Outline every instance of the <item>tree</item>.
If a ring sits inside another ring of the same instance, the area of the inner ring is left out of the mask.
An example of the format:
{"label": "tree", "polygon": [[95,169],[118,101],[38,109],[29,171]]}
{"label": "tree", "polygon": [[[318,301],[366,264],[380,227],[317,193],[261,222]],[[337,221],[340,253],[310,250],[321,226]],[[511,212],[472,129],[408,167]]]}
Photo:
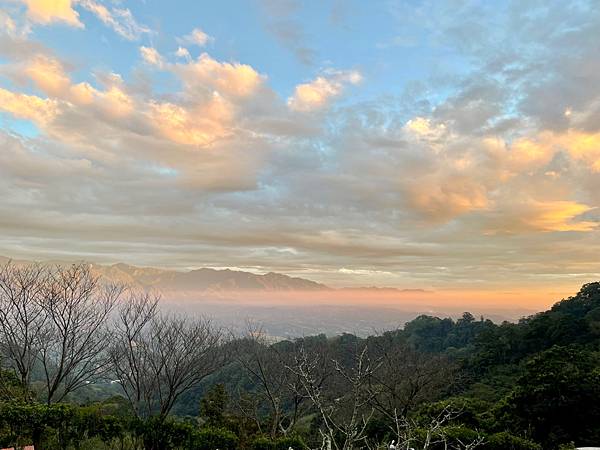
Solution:
{"label": "tree", "polygon": [[[353,364],[350,366],[342,364],[336,360],[327,361],[319,352],[308,352],[302,345],[298,351],[293,365],[287,367],[298,376],[304,394],[309,398],[319,414],[323,427],[320,431],[323,438],[323,447],[329,449],[333,448],[337,450],[351,450],[366,439],[366,430],[375,410],[370,405],[371,395],[366,388],[368,380],[378,363],[373,363],[368,356],[368,347],[364,346],[353,353]],[[323,385],[328,373],[327,366],[334,368],[331,373],[333,379],[327,390]]]}
{"label": "tree", "polygon": [[597,355],[575,347],[565,347],[555,346],[534,357],[527,363],[525,373],[520,377],[514,390],[506,400],[501,411],[504,415],[504,421],[518,429],[530,429],[535,440],[544,444],[544,448],[553,448],[559,444],[575,441],[580,445],[591,445],[600,440],[600,432],[597,425],[600,421],[600,371],[597,367]]}
{"label": "tree", "polygon": [[156,315],[156,299],[148,295],[130,297],[119,311],[116,327],[110,353],[113,369],[136,414],[140,417],[146,417],[157,414],[163,420],[169,413],[180,396],[197,385],[206,377],[224,365],[228,360],[228,355],[223,349],[226,336],[223,329],[213,326],[209,319],[200,319],[194,320],[172,315]]}
{"label": "tree", "polygon": [[370,394],[371,404],[385,419],[392,432],[399,437],[408,416],[413,408],[424,402],[435,400],[452,384],[456,373],[456,367],[443,355],[425,353],[417,351],[398,339],[397,333],[389,332],[377,338],[372,339],[370,344],[371,354],[378,358],[379,363],[368,378],[366,388]]}
{"label": "tree", "polygon": [[30,387],[31,375],[34,365],[40,354],[41,348],[44,344],[44,334],[47,316],[42,304],[42,297],[49,275],[48,270],[37,264],[19,267],[9,262],[0,271],[0,355],[4,355],[18,375],[22,388],[26,390]]}
{"label": "tree", "polygon": [[[269,432],[271,439],[275,439],[279,433],[286,435],[293,429],[302,412],[301,408],[305,401],[305,396],[300,394],[299,376],[285,367],[291,363],[293,355],[293,349],[283,347],[290,347],[289,342],[278,344],[269,341],[263,329],[259,326],[249,323],[245,337],[238,342],[237,350],[237,360],[257,385],[255,394],[260,404],[265,405],[270,417]],[[254,419],[258,424],[261,418],[257,416],[259,407],[250,409],[255,415]]]}
{"label": "tree", "polygon": [[39,335],[40,343],[39,359],[43,369],[48,404],[63,400],[66,395],[105,374],[109,368],[109,360],[106,350],[109,334],[107,323],[111,312],[125,289],[122,285],[100,283],[99,277],[92,275],[89,265],[79,264],[68,267],[58,267],[51,272],[41,291],[41,305],[46,316],[43,328]]}
{"label": "tree", "polygon": [[200,409],[202,416],[206,418],[206,424],[211,427],[222,427],[224,422],[225,414],[229,400],[229,396],[223,384],[220,383],[213,386],[201,400],[201,407]]}

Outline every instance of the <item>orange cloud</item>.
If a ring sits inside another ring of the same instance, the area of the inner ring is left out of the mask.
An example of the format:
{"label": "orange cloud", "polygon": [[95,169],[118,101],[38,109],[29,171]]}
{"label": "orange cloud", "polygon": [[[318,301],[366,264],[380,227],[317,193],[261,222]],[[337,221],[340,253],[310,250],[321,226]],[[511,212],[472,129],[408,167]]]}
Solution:
{"label": "orange cloud", "polygon": [[331,99],[341,95],[346,84],[352,84],[356,85],[362,81],[362,77],[360,73],[356,71],[350,71],[348,72],[339,72],[330,77],[320,76],[308,83],[301,84],[295,87],[294,94],[288,99],[287,103],[291,110],[306,112],[317,110],[326,106]]}
{"label": "orange cloud", "polygon": [[33,81],[39,89],[49,96],[79,104],[88,104],[92,103],[97,92],[92,86],[85,82],[73,85],[62,64],[56,59],[43,55],[36,55],[24,68],[23,73]]}
{"label": "orange cloud", "polygon": [[57,105],[56,101],[49,99],[44,99],[37,96],[13,93],[13,92],[0,88],[0,109],[13,115],[18,118],[30,120],[40,125],[44,125],[51,121],[55,116],[57,112]]}
{"label": "orange cloud", "polygon": [[435,221],[442,221],[451,219],[459,215],[478,210],[486,209],[489,204],[485,186],[466,176],[454,175],[448,175],[443,178],[430,178],[420,179],[407,189],[408,203],[420,213]]}
{"label": "orange cloud", "polygon": [[52,96],[61,97],[70,89],[71,81],[66,74],[62,65],[58,60],[42,55],[38,55],[28,63],[24,72],[42,91]]}
{"label": "orange cloud", "polygon": [[589,211],[593,208],[583,204],[571,201],[550,201],[546,202],[534,202],[530,204],[531,211],[523,211],[524,214],[523,221],[527,226],[535,230],[546,232],[557,231],[590,231],[596,228],[598,224],[594,222],[584,221],[577,221],[577,216]]}
{"label": "orange cloud", "polygon": [[180,106],[170,103],[151,103],[150,118],[162,135],[174,142],[185,145],[206,146],[218,139],[226,136],[229,122],[231,122],[233,115],[231,108],[223,98],[215,93],[210,101],[191,110],[186,109]]}
{"label": "orange cloud", "polygon": [[73,8],[74,0],[23,0],[27,7],[27,17],[36,23],[47,24],[55,22],[61,22],[80,28],[84,27],[83,23],[79,20],[79,14]]}
{"label": "orange cloud", "polygon": [[594,172],[600,172],[600,132],[590,133],[574,129],[570,129],[564,132],[545,131],[541,133],[534,138],[524,138],[517,141],[511,148],[511,159],[519,165],[540,166],[548,163],[556,152],[563,150],[569,153],[572,158],[585,162]]}
{"label": "orange cloud", "polygon": [[265,78],[249,65],[238,63],[227,63],[216,61],[204,52],[196,61],[184,64],[176,64],[173,68],[180,76],[190,90],[194,90],[199,85],[202,87],[211,87],[223,95],[238,97],[246,97],[255,93],[262,83]]}

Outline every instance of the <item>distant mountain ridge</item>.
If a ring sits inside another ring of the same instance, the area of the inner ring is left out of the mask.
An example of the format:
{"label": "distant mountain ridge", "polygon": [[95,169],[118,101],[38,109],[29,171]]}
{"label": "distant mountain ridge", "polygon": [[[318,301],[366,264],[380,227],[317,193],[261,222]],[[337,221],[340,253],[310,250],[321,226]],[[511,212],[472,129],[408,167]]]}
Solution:
{"label": "distant mountain ridge", "polygon": [[181,291],[244,291],[248,290],[257,291],[312,291],[331,290],[328,286],[309,280],[271,272],[264,274],[256,274],[249,272],[226,269],[220,270],[209,268],[203,268],[184,272],[172,270],[149,268],[142,268],[120,263],[109,266],[93,265],[93,270],[102,276],[113,281],[119,281],[147,288],[158,288],[170,291],[176,290]]}
{"label": "distant mountain ridge", "polygon": [[[406,289],[391,287],[365,286],[333,288],[322,283],[299,277],[294,277],[280,273],[272,272],[261,274],[238,270],[224,269],[202,268],[186,271],[148,267],[143,267],[122,263],[118,263],[107,265],[94,263],[90,263],[93,272],[99,276],[109,281],[123,283],[129,286],[147,289],[152,288],[167,291],[195,291],[216,292],[246,291],[267,292],[316,291],[367,293],[406,293],[421,294],[430,292],[424,289]],[[16,264],[30,264],[35,261],[14,259],[0,255],[0,266],[10,261]],[[83,261],[65,260],[36,261],[48,265],[65,265]]]}
{"label": "distant mountain ridge", "polygon": [[[271,292],[294,291],[329,291],[333,289],[326,285],[302,278],[271,272],[264,274],[256,274],[249,272],[226,269],[201,268],[189,271],[180,271],[147,267],[139,267],[122,263],[107,265],[95,264],[91,263],[92,272],[109,281],[123,283],[133,287],[152,288],[168,291],[205,291],[209,292],[234,291],[260,291]],[[56,265],[62,265],[73,263],[66,261],[42,261],[43,264]],[[11,259],[4,257],[0,257],[0,264],[4,264]],[[26,264],[32,261],[12,260],[17,264]]]}

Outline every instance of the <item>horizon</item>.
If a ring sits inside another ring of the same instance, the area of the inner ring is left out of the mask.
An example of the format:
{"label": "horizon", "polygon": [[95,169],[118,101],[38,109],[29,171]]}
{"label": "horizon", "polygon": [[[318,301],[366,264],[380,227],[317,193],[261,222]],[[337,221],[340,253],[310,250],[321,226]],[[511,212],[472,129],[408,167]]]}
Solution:
{"label": "horizon", "polygon": [[[272,272],[310,280],[335,288],[378,287],[396,289],[441,306],[542,310],[576,293],[584,283],[600,280],[600,26],[600,3],[592,1],[569,2],[449,1],[302,2],[294,0],[231,0],[218,5],[183,0],[174,3],[94,0],[0,0],[0,255],[21,260],[75,260],[182,271],[201,268],[230,269],[258,274]],[[374,300],[345,292],[331,302],[348,305],[380,305],[411,300],[405,295]]]}
{"label": "horizon", "polygon": [[[574,291],[542,293],[531,291],[485,291],[440,290],[383,286],[332,286],[304,277],[292,276],[278,272],[247,271],[239,268],[202,267],[175,269],[152,266],[136,266],[120,262],[104,264],[83,260],[19,260],[0,255],[0,263],[57,265],[70,264],[88,264],[93,267],[97,276],[135,288],[156,290],[167,300],[167,306],[178,305],[192,313],[197,308],[235,305],[239,308],[251,307],[280,307],[291,308],[316,306],[385,309],[389,308],[406,312],[431,314],[439,317],[455,315],[466,311],[485,316],[495,315],[513,321],[546,310],[558,302],[576,295],[582,286],[578,286]],[[183,286],[169,278],[165,286],[160,275],[167,273],[189,274],[205,270],[262,277],[272,274],[284,277],[293,283],[287,285],[256,288],[242,288],[238,286],[222,286],[220,279],[204,280],[205,287]],[[133,273],[125,272],[132,278],[125,281],[116,274],[102,269],[116,269],[122,270],[133,269]],[[314,283],[316,285],[305,289],[294,286],[293,281]],[[152,271],[145,275],[142,271]],[[512,299],[514,303],[506,303]]]}

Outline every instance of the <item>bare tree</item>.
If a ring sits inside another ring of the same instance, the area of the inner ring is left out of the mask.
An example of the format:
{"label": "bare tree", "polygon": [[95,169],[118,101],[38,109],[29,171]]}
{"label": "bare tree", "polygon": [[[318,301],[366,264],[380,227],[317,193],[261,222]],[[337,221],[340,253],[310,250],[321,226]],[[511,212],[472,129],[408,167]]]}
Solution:
{"label": "bare tree", "polygon": [[[379,363],[370,361],[366,345],[354,354],[354,361],[351,367],[344,366],[334,359],[329,361],[319,352],[307,352],[302,345],[297,353],[293,365],[287,367],[298,376],[304,393],[309,398],[319,414],[324,428],[320,430],[323,438],[322,448],[341,450],[352,450],[361,442],[365,441],[367,426],[373,415],[375,409],[370,406],[370,395],[366,388],[368,378]],[[333,365],[333,379],[328,387],[324,387],[324,368]]]}
{"label": "bare tree", "polygon": [[[292,362],[293,352],[291,348],[281,348],[295,345],[290,342],[277,343],[270,341],[260,325],[248,322],[245,337],[238,342],[237,360],[257,384],[256,400],[265,405],[270,413],[269,433],[273,439],[279,434],[287,435],[295,426],[303,411],[302,407],[306,402],[306,396],[301,394],[300,378],[286,367]],[[250,412],[254,415],[253,420],[260,425],[259,408],[255,407],[242,410],[246,413]]]}
{"label": "bare tree", "polygon": [[[485,439],[478,431],[476,436],[471,440],[453,439],[449,439],[446,428],[452,421],[460,416],[462,412],[462,409],[457,409],[452,405],[446,405],[437,415],[430,417],[428,422],[419,424],[414,420],[403,418],[397,449],[407,449],[411,448],[418,443],[419,449],[426,450],[442,447],[447,450],[472,450],[484,444]],[[420,437],[418,439],[415,432],[418,428]]]}
{"label": "bare tree", "polygon": [[387,333],[372,341],[370,346],[372,354],[376,355],[380,363],[370,374],[367,385],[367,389],[371,395],[371,404],[382,417],[386,419],[393,433],[399,436],[409,414],[414,407],[425,402],[434,400],[440,397],[441,393],[451,385],[455,377],[456,368],[444,355],[428,354],[416,351],[404,343],[396,341],[394,333]]}
{"label": "bare tree", "polygon": [[146,292],[131,292],[127,300],[122,303],[115,321],[115,333],[113,334],[110,354],[112,369],[134,410],[138,416],[146,415],[146,405],[151,405],[155,390],[156,381],[152,374],[150,356],[143,344],[143,334],[147,325],[156,315],[159,297]]}
{"label": "bare tree", "polygon": [[229,355],[222,349],[227,337],[223,330],[213,326],[209,319],[191,320],[176,316],[168,315],[162,316],[155,313],[156,301],[149,296],[133,297],[119,313],[116,335],[111,350],[112,365],[121,385],[137,414],[142,417],[156,414],[163,418],[167,416],[180,396],[185,392],[197,385],[206,377],[224,365],[228,360]]}
{"label": "bare tree", "polygon": [[40,336],[41,343],[39,357],[43,369],[48,404],[62,400],[70,393],[104,374],[109,367],[106,349],[109,332],[107,325],[108,318],[116,303],[125,289],[122,285],[100,283],[99,278],[91,273],[89,265],[80,264],[67,267],[58,267],[50,273],[48,280],[44,283],[40,303],[46,317]]}
{"label": "bare tree", "polygon": [[9,366],[15,370],[25,391],[30,387],[31,375],[34,365],[39,355],[46,321],[46,315],[40,301],[44,286],[48,278],[48,271],[40,265],[31,265],[19,267],[9,262],[0,271],[0,353],[9,361]]}

